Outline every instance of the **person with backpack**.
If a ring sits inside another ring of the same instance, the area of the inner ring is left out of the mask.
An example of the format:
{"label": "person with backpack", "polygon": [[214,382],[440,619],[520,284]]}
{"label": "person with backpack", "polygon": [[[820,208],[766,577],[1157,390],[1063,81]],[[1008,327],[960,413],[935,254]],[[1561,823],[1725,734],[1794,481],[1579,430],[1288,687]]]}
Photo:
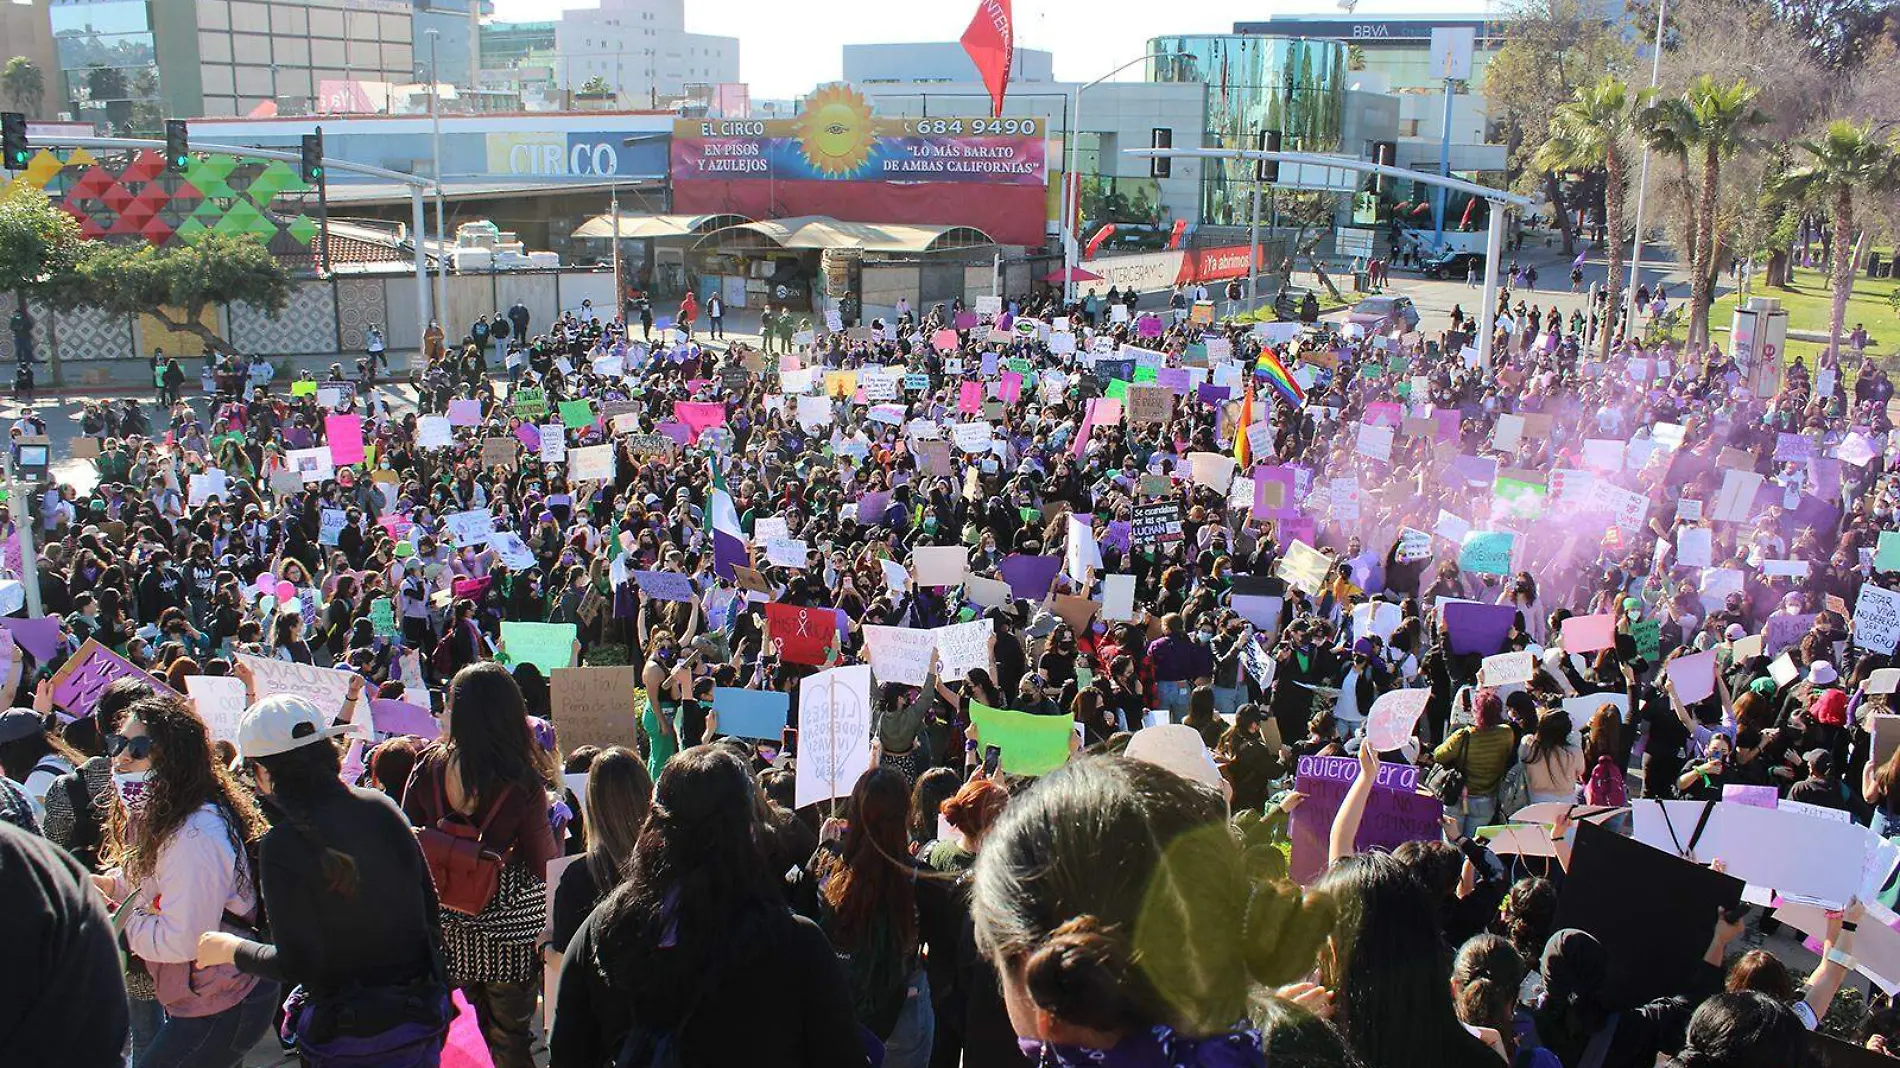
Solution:
{"label": "person with backpack", "polygon": [[45,818],[45,799],[57,778],[73,771],[84,758],[56,734],[47,731],[45,715],[35,709],[13,708],[0,714],[0,773],[22,786],[32,801],[36,818]]}
{"label": "person with backpack", "polygon": [[[842,965],[817,925],[793,913],[762,849],[756,788],[744,759],[718,743],[689,748],[667,763],[660,774],[651,811],[622,881],[566,945],[550,1045],[550,1068],[598,1068],[605,1063],[641,1068],[692,1065],[743,1065],[749,1068],[864,1068],[870,1061]],[[744,1026],[735,1026],[734,1010],[743,1010]]]}
{"label": "person with backpack", "polygon": [[539,966],[536,948],[546,917],[545,866],[559,854],[548,815],[547,777],[530,730],[523,694],[505,667],[490,660],[458,670],[447,688],[445,739],[421,753],[404,792],[403,808],[418,836],[441,903],[440,927],[449,980],[474,1007],[496,1068],[533,1068],[531,1024],[538,988]]}
{"label": "person with backpack", "polygon": [[[195,959],[200,967],[233,964],[244,973],[291,985],[281,1031],[307,1068],[343,1068],[372,1062],[382,1068],[419,1068],[436,1065],[453,1011],[438,941],[438,907],[434,886],[415,836],[400,809],[383,792],[344,785],[337,736],[351,730],[348,724],[331,726],[313,703],[299,695],[277,694],[250,703],[238,727],[238,749],[273,825],[259,842],[259,884],[273,932],[268,944],[218,930],[200,935]],[[248,670],[239,666],[250,699],[256,688]],[[360,681],[352,687],[352,702],[360,699]]]}
{"label": "person with backpack", "polygon": [[[49,839],[64,848],[91,871],[101,871],[100,849],[114,808],[123,804],[121,790],[135,793],[144,783],[134,776],[122,783],[106,750],[107,739],[119,731],[125,712],[132,704],[155,693],[153,685],[144,678],[129,676],[111,681],[97,698],[92,715],[67,725],[63,736],[83,759],[74,770],[57,778],[45,795],[44,832]],[[51,709],[51,686],[41,685],[42,695],[36,695],[36,709],[42,702]]]}
{"label": "person with backpack", "polygon": [[[213,754],[206,725],[183,700],[168,691],[133,703],[108,745],[117,773],[150,773],[129,807],[132,819],[111,824],[103,854],[114,867],[91,880],[116,910],[138,973],[149,981],[159,1018],[131,1019],[133,1062],[140,1068],[236,1068],[269,1028],[278,1000],[278,984],[224,964],[201,968],[194,963],[201,934],[221,930],[258,938],[261,919],[252,848],[267,828],[252,798]],[[135,996],[131,1003],[135,1010],[153,1004]]]}

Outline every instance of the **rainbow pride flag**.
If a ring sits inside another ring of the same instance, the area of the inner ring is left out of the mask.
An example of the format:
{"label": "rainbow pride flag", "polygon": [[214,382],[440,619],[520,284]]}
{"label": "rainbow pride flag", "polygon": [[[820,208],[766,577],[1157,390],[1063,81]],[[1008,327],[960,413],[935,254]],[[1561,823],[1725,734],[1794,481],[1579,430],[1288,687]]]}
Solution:
{"label": "rainbow pride flag", "polygon": [[1295,407],[1303,406],[1305,398],[1304,390],[1271,348],[1262,346],[1254,374],[1265,379]]}

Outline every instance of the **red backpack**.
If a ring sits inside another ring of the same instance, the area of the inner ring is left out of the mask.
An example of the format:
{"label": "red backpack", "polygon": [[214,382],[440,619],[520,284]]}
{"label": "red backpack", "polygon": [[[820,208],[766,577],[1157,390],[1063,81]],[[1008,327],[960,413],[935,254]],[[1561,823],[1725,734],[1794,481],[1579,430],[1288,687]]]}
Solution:
{"label": "red backpack", "polygon": [[1627,803],[1625,776],[1609,756],[1600,756],[1596,765],[1592,770],[1584,786],[1583,799],[1585,804],[1596,806],[1621,807]]}

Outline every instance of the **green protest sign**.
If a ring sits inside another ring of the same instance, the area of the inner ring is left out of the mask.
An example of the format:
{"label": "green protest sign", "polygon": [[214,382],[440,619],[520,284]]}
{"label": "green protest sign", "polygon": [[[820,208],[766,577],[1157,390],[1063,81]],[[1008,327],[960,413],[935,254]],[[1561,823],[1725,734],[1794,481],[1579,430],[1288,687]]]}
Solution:
{"label": "green protest sign", "polygon": [[542,388],[522,388],[513,392],[511,408],[514,414],[520,418],[537,420],[546,415],[548,408],[545,392]]}
{"label": "green protest sign", "polygon": [[501,637],[506,658],[511,664],[534,663],[544,675],[551,678],[553,670],[570,666],[577,628],[574,624],[560,624],[504,621],[501,625]]}
{"label": "green protest sign", "polygon": [[396,637],[397,631],[393,601],[388,598],[376,598],[370,604],[370,616],[375,634],[385,637]]}
{"label": "green protest sign", "polygon": [[563,425],[568,429],[580,429],[590,426],[595,421],[591,401],[584,399],[563,401],[559,405],[560,417]]}
{"label": "green protest sign", "polygon": [[1001,750],[1000,767],[1013,774],[1036,776],[1055,770],[1067,761],[1074,732],[1073,715],[1047,716],[993,708],[972,700],[969,707],[971,720],[977,729],[979,751],[995,745]]}
{"label": "green protest sign", "polygon": [[1633,622],[1629,631],[1636,645],[1638,655],[1652,666],[1656,665],[1661,659],[1660,648],[1660,620],[1647,619]]}

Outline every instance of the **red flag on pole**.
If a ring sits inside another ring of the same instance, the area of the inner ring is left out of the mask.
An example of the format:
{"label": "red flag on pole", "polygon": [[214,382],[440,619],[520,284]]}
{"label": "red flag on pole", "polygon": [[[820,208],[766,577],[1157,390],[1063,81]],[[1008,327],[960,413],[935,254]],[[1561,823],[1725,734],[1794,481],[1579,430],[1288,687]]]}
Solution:
{"label": "red flag on pole", "polygon": [[1010,72],[1013,66],[1013,20],[1010,0],[980,0],[977,10],[961,39],[961,43],[977,68],[993,102],[993,116],[1000,117]]}

